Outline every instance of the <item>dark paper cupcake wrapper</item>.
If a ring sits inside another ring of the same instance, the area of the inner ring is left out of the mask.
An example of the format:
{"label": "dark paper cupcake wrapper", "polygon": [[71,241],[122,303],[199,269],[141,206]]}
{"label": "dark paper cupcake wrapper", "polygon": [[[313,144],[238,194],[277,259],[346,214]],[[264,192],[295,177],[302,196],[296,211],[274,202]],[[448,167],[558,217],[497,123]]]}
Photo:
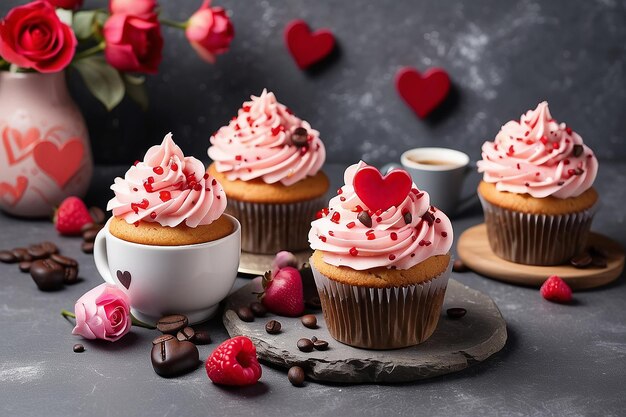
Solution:
{"label": "dark paper cupcake wrapper", "polygon": [[326,325],[332,337],[345,344],[357,347],[371,349],[394,349],[416,345],[425,341],[431,336],[437,326],[451,269],[451,263],[445,272],[426,282],[405,287],[381,288],[362,287],[339,283],[323,275],[312,266],[313,273],[320,298]]}
{"label": "dark paper cupcake wrapper", "polygon": [[254,203],[229,199],[226,212],[240,220],[242,233],[242,250],[246,252],[264,254],[274,254],[281,250],[300,251],[309,248],[308,237],[311,222],[315,219],[316,213],[325,206],[326,201],[324,196],[310,200],[293,203],[276,204]]}
{"label": "dark paper cupcake wrapper", "polygon": [[574,213],[559,215],[548,215],[524,213],[503,208],[493,205],[479,195],[484,213],[490,247],[497,256],[509,261],[522,264],[544,266],[565,264],[574,256],[584,251],[595,212],[598,203],[586,210]]}

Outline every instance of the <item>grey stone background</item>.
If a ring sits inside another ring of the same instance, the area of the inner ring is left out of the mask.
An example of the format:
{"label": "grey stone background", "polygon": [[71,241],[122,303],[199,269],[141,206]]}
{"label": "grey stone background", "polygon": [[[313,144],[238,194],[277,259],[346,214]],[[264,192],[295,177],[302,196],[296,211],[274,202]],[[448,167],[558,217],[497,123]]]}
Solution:
{"label": "grey stone background", "polygon": [[[371,163],[384,163],[398,158],[403,150],[418,146],[437,145],[462,149],[477,159],[482,141],[494,138],[501,125],[545,99],[550,102],[553,116],[576,129],[601,159],[623,159],[626,155],[626,94],[624,61],[626,49],[626,0],[478,1],[379,0],[375,2],[330,0],[318,1],[296,0],[215,0],[213,4],[225,6],[230,12],[237,32],[230,51],[213,66],[201,62],[187,43],[182,32],[168,28],[163,29],[166,42],[160,73],[148,79],[151,108],[145,114],[129,102],[108,114],[87,93],[80,80],[72,79],[71,88],[89,123],[97,163],[129,163],[142,156],[148,146],[158,142],[170,130],[185,152],[207,161],[208,136],[233,116],[243,100],[267,87],[300,116],[319,129],[328,149],[328,161],[348,164],[362,158]],[[439,65],[448,71],[454,84],[454,93],[440,110],[426,121],[419,120],[397,95],[393,80],[398,68],[409,65],[421,71]],[[296,18],[304,18],[314,28],[331,28],[340,46],[337,56],[313,73],[299,71],[282,41],[285,24]],[[200,0],[160,0],[164,16],[183,21],[201,4]],[[25,0],[3,0],[0,4],[1,14]],[[106,1],[86,0],[86,6],[104,6]]]}

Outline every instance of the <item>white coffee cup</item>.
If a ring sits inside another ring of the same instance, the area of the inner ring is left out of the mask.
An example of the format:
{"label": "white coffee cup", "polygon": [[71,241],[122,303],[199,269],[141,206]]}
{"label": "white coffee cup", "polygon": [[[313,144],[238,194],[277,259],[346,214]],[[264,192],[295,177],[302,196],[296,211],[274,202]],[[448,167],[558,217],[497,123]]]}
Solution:
{"label": "white coffee cup", "polygon": [[220,239],[206,243],[178,246],[157,246],[132,243],[113,236],[109,230],[110,219],[95,239],[94,254],[96,268],[105,281],[118,287],[129,295],[132,315],[147,323],[154,323],[161,317],[168,314],[185,314],[191,323],[201,322],[209,318],[216,312],[219,302],[229,294],[236,279],[240,256],[241,228],[240,223],[234,217],[226,215],[233,223],[235,227],[230,234]]}
{"label": "white coffee cup", "polygon": [[[450,216],[454,215],[463,201],[473,197],[473,195],[461,199],[461,191],[463,182],[467,174],[471,172],[469,155],[454,149],[436,147],[412,148],[404,152],[400,157],[401,167],[408,172],[419,189],[424,190],[429,194],[431,203]],[[390,164],[383,167],[383,172],[398,166],[397,164]]]}

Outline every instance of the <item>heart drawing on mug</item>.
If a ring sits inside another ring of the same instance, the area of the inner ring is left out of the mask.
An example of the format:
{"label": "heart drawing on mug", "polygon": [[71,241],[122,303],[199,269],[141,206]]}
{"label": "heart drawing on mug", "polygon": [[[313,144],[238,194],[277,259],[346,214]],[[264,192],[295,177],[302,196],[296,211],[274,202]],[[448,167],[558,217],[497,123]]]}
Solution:
{"label": "heart drawing on mug", "polygon": [[129,289],[131,282],[132,278],[130,272],[128,271],[123,271],[118,270],[116,274],[119,281],[126,289]]}
{"label": "heart drawing on mug", "polygon": [[[16,180],[15,186],[12,185],[5,182],[0,182],[0,199],[7,202],[9,205],[14,206],[20,201],[28,185],[28,178],[22,176],[18,176]],[[13,198],[9,201],[7,201],[5,195],[9,195]]]}

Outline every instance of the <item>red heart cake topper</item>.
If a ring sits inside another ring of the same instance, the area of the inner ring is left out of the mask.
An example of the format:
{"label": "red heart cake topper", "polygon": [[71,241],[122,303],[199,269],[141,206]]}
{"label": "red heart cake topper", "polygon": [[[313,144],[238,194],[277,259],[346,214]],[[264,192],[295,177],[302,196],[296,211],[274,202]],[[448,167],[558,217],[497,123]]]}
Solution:
{"label": "red heart cake topper", "polygon": [[335,47],[335,39],[333,34],[327,29],[321,29],[313,33],[306,22],[302,20],[295,20],[287,25],[284,35],[287,46],[296,63],[300,69],[305,69],[327,57]]}
{"label": "red heart cake topper", "polygon": [[438,106],[446,97],[450,89],[450,79],[447,73],[441,68],[432,68],[428,70],[422,75],[413,68],[405,67],[400,70],[396,76],[396,89],[405,102],[409,105],[420,118],[424,118]]}
{"label": "red heart cake topper", "polygon": [[365,166],[357,171],[353,180],[353,185],[355,192],[362,202],[372,211],[383,210],[383,211],[400,204],[405,200],[412,187],[412,180],[409,174],[405,171],[401,169],[393,169],[384,176],[374,166]]}

